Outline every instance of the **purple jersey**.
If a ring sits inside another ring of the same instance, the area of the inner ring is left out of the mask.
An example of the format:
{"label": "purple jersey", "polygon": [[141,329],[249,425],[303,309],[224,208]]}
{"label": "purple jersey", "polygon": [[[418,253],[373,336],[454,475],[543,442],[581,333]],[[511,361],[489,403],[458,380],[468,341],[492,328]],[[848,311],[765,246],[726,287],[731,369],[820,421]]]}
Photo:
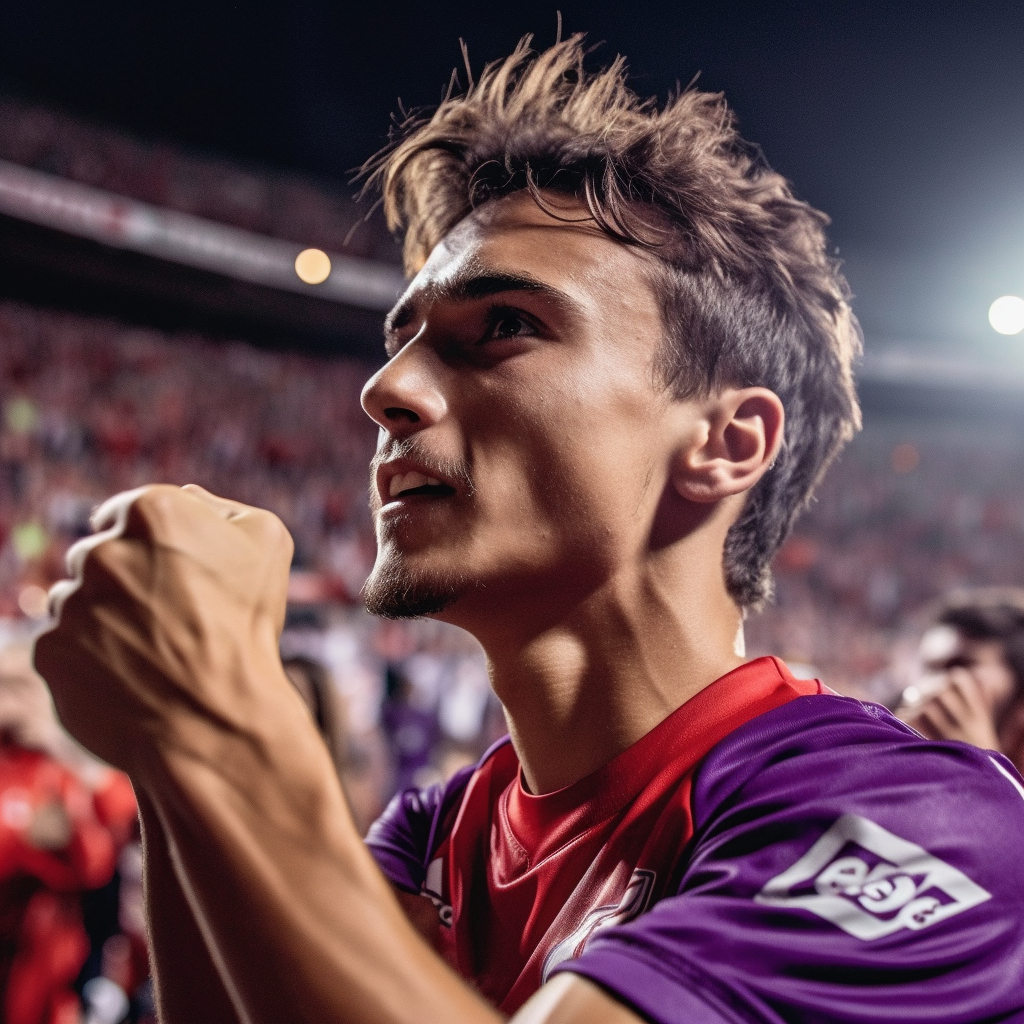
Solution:
{"label": "purple jersey", "polygon": [[[692,835],[680,853],[671,890],[635,906],[635,870],[617,906],[594,905],[571,951],[543,976],[567,970],[590,978],[645,1018],[661,1024],[926,1021],[947,1024],[1024,1020],[1024,789],[1009,761],[962,744],[927,742],[878,706],[828,694],[796,697],[745,722],[711,747],[698,764],[678,813],[692,821]],[[393,884],[425,894],[451,913],[429,876],[437,852],[459,828],[459,812],[476,776],[506,748],[489,752],[474,773],[459,774],[447,787],[397,797],[367,841]],[[477,843],[483,873],[493,845]],[[670,718],[685,722],[686,704]]]}

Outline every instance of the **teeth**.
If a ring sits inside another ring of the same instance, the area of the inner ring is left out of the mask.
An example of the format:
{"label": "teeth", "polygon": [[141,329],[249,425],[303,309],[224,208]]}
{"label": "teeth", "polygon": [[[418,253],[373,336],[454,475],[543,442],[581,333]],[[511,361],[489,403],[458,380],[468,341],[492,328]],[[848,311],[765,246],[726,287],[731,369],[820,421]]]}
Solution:
{"label": "teeth", "polygon": [[389,489],[389,497],[393,498],[404,491],[417,488],[426,485],[439,486],[441,482],[435,478],[429,477],[417,471],[412,471],[402,474],[398,474],[391,478]]}

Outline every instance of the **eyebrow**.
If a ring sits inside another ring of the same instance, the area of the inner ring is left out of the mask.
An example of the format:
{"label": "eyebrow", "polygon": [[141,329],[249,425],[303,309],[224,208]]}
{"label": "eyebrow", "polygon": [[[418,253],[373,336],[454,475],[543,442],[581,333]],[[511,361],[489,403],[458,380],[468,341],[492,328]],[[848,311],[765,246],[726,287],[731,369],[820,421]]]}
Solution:
{"label": "eyebrow", "polygon": [[581,315],[582,311],[578,303],[562,291],[527,274],[497,272],[469,268],[440,285],[432,285],[420,292],[403,297],[387,316],[384,327],[386,348],[394,333],[411,322],[421,301],[425,298],[432,301],[465,302],[511,292],[526,292],[540,294],[567,315]]}

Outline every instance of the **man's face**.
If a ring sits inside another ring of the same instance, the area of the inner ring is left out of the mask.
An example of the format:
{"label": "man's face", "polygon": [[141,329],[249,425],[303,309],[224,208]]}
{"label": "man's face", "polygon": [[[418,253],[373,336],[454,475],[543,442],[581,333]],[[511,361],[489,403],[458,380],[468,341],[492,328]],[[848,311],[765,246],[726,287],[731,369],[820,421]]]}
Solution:
{"label": "man's face", "polygon": [[950,671],[963,668],[973,677],[991,715],[994,719],[1004,710],[1011,700],[1015,691],[1014,675],[1004,656],[1003,644],[997,639],[984,640],[972,638],[947,625],[936,625],[926,631],[920,643],[919,654],[923,675],[916,685],[923,699],[947,685]]}
{"label": "man's face", "polygon": [[379,553],[365,593],[369,610],[391,615],[433,614],[472,627],[474,618],[504,609],[547,616],[627,572],[649,547],[651,522],[666,484],[670,445],[679,441],[663,428],[671,408],[678,424],[680,403],[672,401],[656,365],[664,334],[648,257],[610,239],[589,220],[583,207],[554,196],[564,221],[541,211],[527,194],[489,203],[464,220],[438,245],[389,319],[387,343],[390,360],[365,386],[363,406],[381,428],[371,490]]}

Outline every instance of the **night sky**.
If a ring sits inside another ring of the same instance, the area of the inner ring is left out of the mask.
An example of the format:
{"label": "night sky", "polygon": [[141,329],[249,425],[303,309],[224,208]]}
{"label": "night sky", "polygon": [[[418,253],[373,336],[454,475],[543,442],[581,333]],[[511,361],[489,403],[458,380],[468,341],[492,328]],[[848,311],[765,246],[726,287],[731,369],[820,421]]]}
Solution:
{"label": "night sky", "polygon": [[553,41],[559,5],[567,31],[586,30],[593,41],[605,41],[595,59],[627,55],[637,91],[663,96],[679,80],[685,84],[699,72],[701,88],[726,91],[747,137],[761,144],[771,164],[794,180],[798,193],[833,216],[832,240],[845,259],[870,344],[907,340],[954,346],[993,345],[985,314],[992,299],[1007,292],[1024,294],[1024,3],[669,4],[557,2],[409,4],[292,3],[228,4],[0,0],[0,91],[38,99],[154,137],[237,158],[339,180],[381,144],[398,97],[410,105],[435,103],[459,56],[458,37],[465,37],[475,66],[507,53],[521,34],[534,31],[538,45]]}

